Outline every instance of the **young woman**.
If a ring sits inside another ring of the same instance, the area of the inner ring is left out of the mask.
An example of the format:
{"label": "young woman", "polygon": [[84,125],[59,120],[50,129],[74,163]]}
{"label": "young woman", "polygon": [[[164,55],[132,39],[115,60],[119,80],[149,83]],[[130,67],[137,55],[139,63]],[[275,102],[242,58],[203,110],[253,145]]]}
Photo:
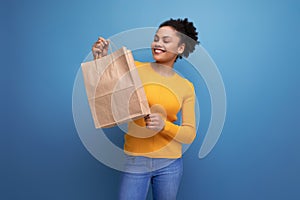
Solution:
{"label": "young woman", "polygon": [[[142,200],[146,199],[149,186],[151,183],[154,200],[175,200],[180,183],[183,170],[182,159],[182,143],[192,143],[196,135],[195,118],[195,96],[193,84],[189,81],[179,75],[173,70],[174,64],[178,58],[186,57],[195,50],[195,45],[199,43],[196,29],[193,24],[186,19],[171,19],[162,23],[159,27],[155,35],[151,45],[152,53],[155,62],[149,63],[136,62],[137,69],[143,85],[151,111],[151,114],[143,119],[136,120],[128,123],[128,131],[125,135],[124,151],[126,155],[125,165],[126,169],[123,174],[119,197],[120,200]],[[92,48],[94,59],[107,55],[109,43],[109,41],[100,37],[94,44]],[[180,126],[172,123],[177,120],[177,113],[181,110],[182,116],[182,122]]]}

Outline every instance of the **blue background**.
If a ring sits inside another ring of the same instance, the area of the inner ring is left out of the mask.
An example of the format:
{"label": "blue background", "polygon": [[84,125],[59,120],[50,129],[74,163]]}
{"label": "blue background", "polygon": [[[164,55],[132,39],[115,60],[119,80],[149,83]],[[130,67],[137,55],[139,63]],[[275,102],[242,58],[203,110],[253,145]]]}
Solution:
{"label": "blue background", "polygon": [[[209,53],[217,65],[223,78],[227,94],[227,115],[225,125],[219,141],[211,153],[203,160],[198,159],[198,152],[208,123],[209,109],[204,109],[204,119],[194,143],[184,155],[184,175],[178,199],[233,200],[268,199],[272,200],[293,199],[300,199],[300,133],[299,123],[300,115],[299,70],[300,1],[283,0],[273,1],[213,1],[119,1],[115,0],[105,1],[13,0],[1,3],[1,54],[1,142],[0,199],[116,199],[120,173],[103,165],[90,154],[81,143],[74,125],[72,113],[72,92],[74,80],[81,63],[89,52],[93,43],[99,35],[107,37],[129,29],[154,26],[171,17],[188,17],[195,22],[203,46]],[[203,91],[205,101],[209,101],[207,93]]]}

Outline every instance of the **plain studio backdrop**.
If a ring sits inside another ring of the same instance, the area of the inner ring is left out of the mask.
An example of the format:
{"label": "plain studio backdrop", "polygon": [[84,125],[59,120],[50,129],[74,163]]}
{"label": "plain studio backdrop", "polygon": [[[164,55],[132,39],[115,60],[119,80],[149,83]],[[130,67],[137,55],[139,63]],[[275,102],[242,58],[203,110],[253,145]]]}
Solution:
{"label": "plain studio backdrop", "polygon": [[[205,83],[201,79],[197,85],[197,97],[200,105],[201,117],[196,139],[184,155],[184,175],[177,199],[188,200],[241,200],[288,200],[299,199],[300,171],[299,121],[300,117],[299,68],[300,1],[235,1],[191,1],[116,1],[84,1],[32,0],[26,1],[14,0],[1,3],[1,44],[1,132],[0,199],[50,199],[73,200],[116,199],[120,176],[120,172],[106,166],[93,157],[81,142],[74,124],[72,109],[72,95],[74,82],[81,63],[90,52],[92,44],[96,41],[98,36],[108,37],[130,29],[146,27],[155,27],[168,18],[188,17],[198,29],[201,43],[218,67],[224,82],[227,98],[227,115],[222,135],[211,153],[202,160],[197,157],[210,120],[210,98]],[[106,134],[115,144],[121,146],[124,132],[114,128]],[[176,69],[180,71],[186,66],[184,61],[178,61]],[[187,78],[194,79],[194,73],[188,73]]]}

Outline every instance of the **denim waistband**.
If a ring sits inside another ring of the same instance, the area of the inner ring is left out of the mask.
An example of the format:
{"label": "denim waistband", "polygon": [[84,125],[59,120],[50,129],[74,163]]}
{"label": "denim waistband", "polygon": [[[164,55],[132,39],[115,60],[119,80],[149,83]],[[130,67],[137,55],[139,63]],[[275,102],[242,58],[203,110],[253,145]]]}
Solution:
{"label": "denim waistband", "polygon": [[136,173],[146,173],[155,171],[168,166],[172,164],[173,163],[182,162],[182,158],[173,159],[165,158],[152,158],[141,156],[136,156],[126,155],[125,158],[124,166],[124,170],[125,172]]}

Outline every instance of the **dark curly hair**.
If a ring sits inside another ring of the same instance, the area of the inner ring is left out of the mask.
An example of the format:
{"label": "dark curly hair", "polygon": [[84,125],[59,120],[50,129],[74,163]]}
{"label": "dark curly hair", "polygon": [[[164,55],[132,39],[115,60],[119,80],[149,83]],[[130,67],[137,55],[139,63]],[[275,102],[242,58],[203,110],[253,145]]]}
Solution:
{"label": "dark curly hair", "polygon": [[191,52],[192,53],[195,49],[195,46],[200,43],[198,40],[198,31],[197,33],[195,26],[194,28],[193,22],[189,22],[187,18],[183,19],[178,19],[176,20],[171,18],[171,19],[164,22],[159,25],[159,29],[160,28],[164,26],[169,26],[173,28],[177,31],[181,33],[182,34],[179,34],[181,41],[181,43],[185,43],[185,48],[183,53],[182,54],[182,55],[178,55],[176,59],[179,57],[181,59],[183,54],[183,56],[187,58]]}

